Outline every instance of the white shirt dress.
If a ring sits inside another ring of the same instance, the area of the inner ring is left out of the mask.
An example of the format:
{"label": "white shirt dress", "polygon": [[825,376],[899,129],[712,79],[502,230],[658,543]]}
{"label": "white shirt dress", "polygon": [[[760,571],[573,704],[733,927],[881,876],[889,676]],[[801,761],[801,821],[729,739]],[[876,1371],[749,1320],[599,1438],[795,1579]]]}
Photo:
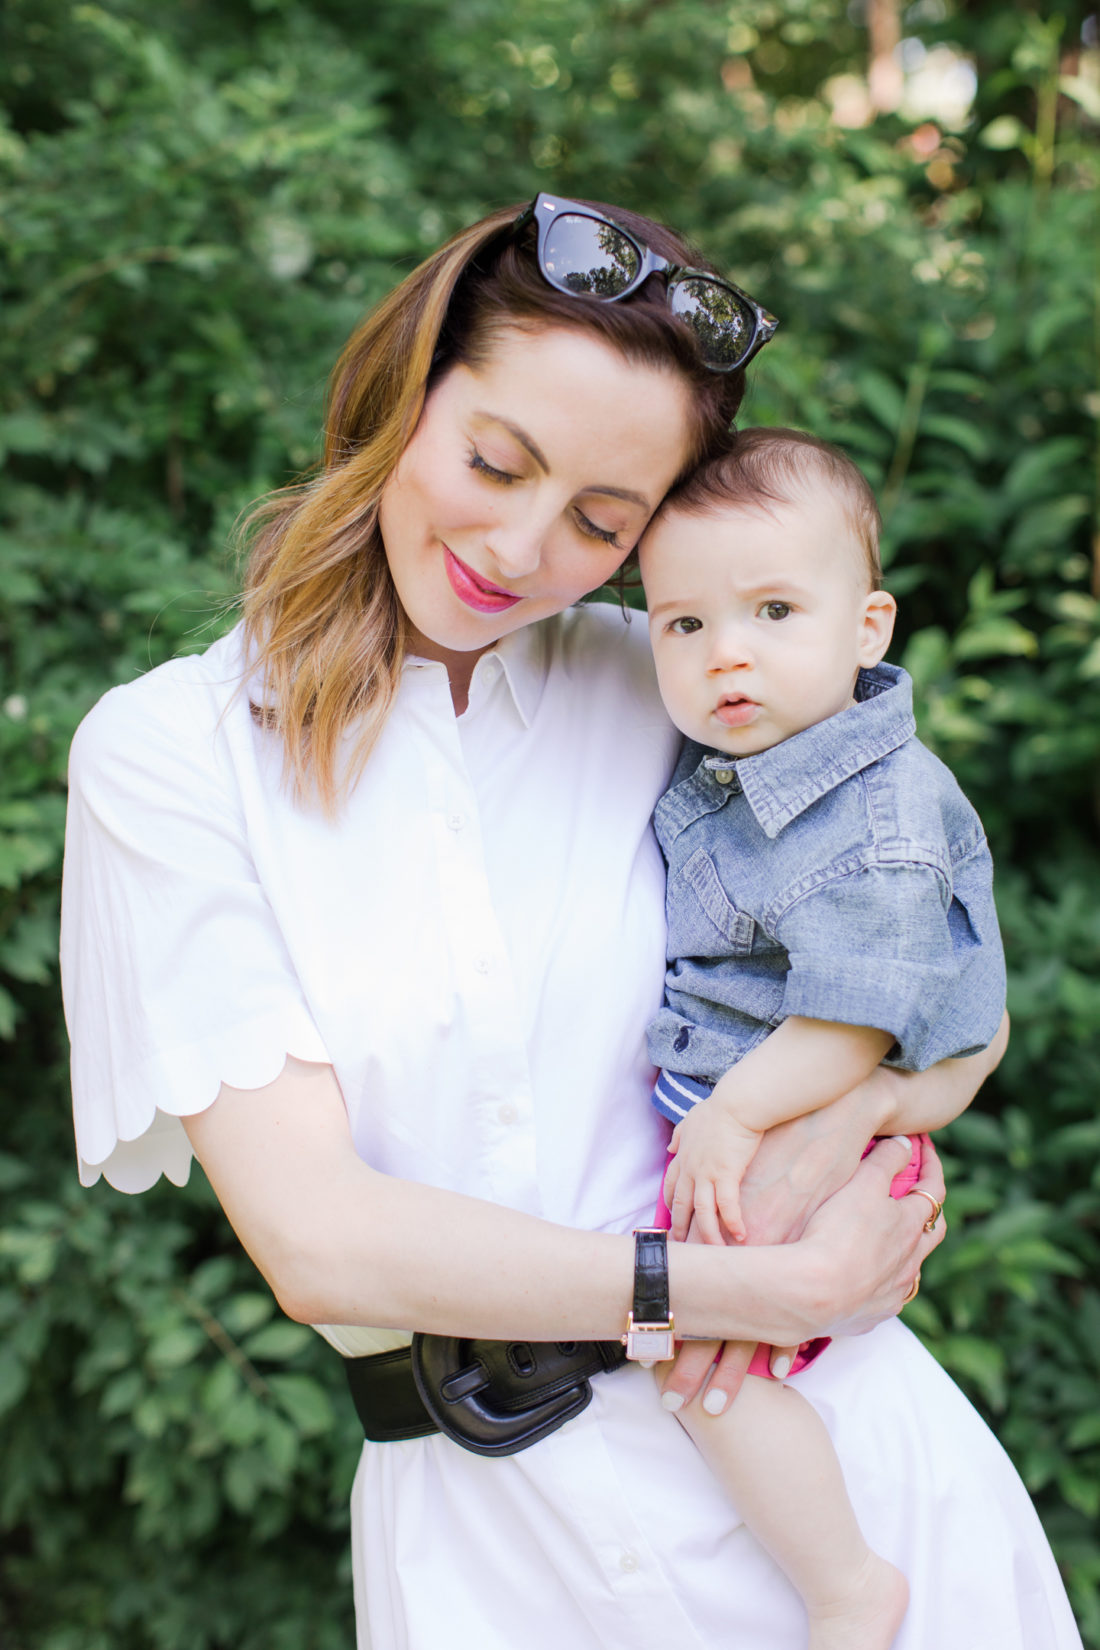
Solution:
{"label": "white shirt dress", "polygon": [[[516,633],[477,663],[467,713],[455,719],[443,666],[410,659],[384,736],[338,820],[295,804],[282,782],[281,747],[250,715],[237,634],[107,695],[84,722],[73,749],[62,949],[81,1177],[131,1191],[187,1176],[191,1152],[179,1119],[211,1104],[222,1084],[259,1088],[279,1074],[287,1054],[335,1066],[358,1153],[381,1171],[457,1190],[579,1228],[624,1231],[651,1218],[668,1131],[652,1107],[643,1031],[660,1001],[664,968],[663,868],[648,818],[674,763],[677,742],[655,690],[644,622],[595,606]],[[442,1437],[365,1445],[352,1494],[358,1650],[803,1650],[806,1627],[800,1598],[746,1530],[678,1423],[659,1407],[652,1374],[631,1366],[595,1380],[590,1408],[548,1440],[503,1461],[477,1457]],[[905,1328],[894,1321],[863,1337],[838,1341],[796,1381],[830,1428],[864,1532],[909,1578],[913,1598],[896,1650],[1073,1650],[1081,1644],[1039,1522],[1007,1457],[959,1391]],[[320,1330],[345,1354],[382,1350],[407,1338],[389,1331],[325,1326]]]}

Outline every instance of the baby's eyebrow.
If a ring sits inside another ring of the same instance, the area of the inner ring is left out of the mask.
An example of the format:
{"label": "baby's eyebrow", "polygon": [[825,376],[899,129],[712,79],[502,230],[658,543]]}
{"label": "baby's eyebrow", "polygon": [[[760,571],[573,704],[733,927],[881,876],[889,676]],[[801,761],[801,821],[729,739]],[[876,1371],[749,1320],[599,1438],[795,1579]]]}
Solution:
{"label": "baby's eyebrow", "polygon": [[792,597],[805,597],[806,588],[796,583],[779,579],[770,579],[755,586],[742,590],[739,594],[743,599],[754,600],[770,597],[785,600]]}

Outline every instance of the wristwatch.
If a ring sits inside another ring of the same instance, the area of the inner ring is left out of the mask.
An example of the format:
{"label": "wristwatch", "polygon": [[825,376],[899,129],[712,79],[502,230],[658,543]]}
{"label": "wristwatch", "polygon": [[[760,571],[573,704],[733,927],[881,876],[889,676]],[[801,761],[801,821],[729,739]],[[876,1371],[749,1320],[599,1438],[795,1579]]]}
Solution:
{"label": "wristwatch", "polygon": [[628,1360],[651,1362],[666,1361],[673,1357],[675,1348],[673,1316],[670,1309],[667,1258],[667,1232],[662,1229],[635,1229],[635,1278],[633,1307],[629,1315],[626,1333],[621,1338]]}

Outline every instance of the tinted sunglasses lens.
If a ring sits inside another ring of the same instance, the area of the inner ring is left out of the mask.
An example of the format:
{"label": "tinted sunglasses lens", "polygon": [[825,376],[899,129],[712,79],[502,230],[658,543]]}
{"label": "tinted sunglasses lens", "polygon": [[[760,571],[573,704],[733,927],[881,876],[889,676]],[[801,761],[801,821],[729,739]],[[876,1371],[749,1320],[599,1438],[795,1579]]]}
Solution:
{"label": "tinted sunglasses lens", "polygon": [[754,338],[757,322],[752,308],[728,286],[701,277],[687,277],[674,283],[669,295],[672,310],[696,332],[703,360],[711,367],[728,370],[737,366],[748,354]]}
{"label": "tinted sunglasses lens", "polygon": [[641,266],[641,255],[624,233],[612,226],[579,214],[563,213],[553,220],[547,232],[543,252],[544,269],[552,283],[568,291],[608,299],[619,297],[631,286]]}

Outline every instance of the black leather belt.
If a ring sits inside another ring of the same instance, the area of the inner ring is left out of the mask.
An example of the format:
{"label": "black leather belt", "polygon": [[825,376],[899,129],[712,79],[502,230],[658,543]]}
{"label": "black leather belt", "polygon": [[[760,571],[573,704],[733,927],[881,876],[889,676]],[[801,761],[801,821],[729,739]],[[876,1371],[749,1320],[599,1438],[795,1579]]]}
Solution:
{"label": "black leather belt", "polygon": [[468,1450],[487,1456],[504,1456],[525,1449],[583,1411],[591,1399],[590,1377],[622,1365],[626,1355],[620,1342],[535,1343],[480,1340],[417,1334],[411,1346],[344,1362],[352,1397],[367,1439],[383,1442],[409,1440],[441,1431]]}

